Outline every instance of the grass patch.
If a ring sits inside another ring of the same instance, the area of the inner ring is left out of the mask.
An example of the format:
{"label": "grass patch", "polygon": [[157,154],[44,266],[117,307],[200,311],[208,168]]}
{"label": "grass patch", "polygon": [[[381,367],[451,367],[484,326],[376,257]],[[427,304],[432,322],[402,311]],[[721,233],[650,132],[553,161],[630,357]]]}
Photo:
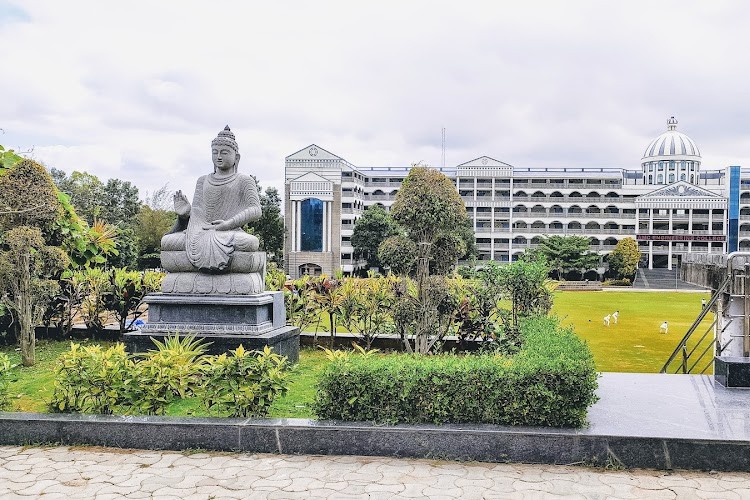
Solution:
{"label": "grass patch", "polygon": [[[572,325],[578,336],[587,341],[599,371],[658,373],[679,341],[701,311],[701,298],[710,299],[710,293],[605,291],[577,292],[569,291],[555,293],[553,312],[561,318],[563,325]],[[697,336],[688,344],[689,350],[713,321],[713,314],[708,314],[697,331]],[[604,326],[603,317],[619,309],[619,324],[611,323],[609,327]],[[665,335],[659,333],[659,327],[665,319],[669,324],[669,332]],[[710,360],[708,354],[701,363],[701,367]],[[713,335],[709,334],[703,345],[710,341]],[[702,345],[697,352],[702,352]]]}
{"label": "grass patch", "polygon": [[[12,371],[14,380],[9,384],[9,393],[11,397],[13,411],[32,412],[47,412],[47,404],[53,392],[54,376],[53,369],[58,356],[69,349],[71,342],[47,341],[42,340],[36,342],[36,364],[30,368],[21,366],[20,350],[14,346],[8,346],[0,348],[0,352],[5,352],[10,356],[12,364],[17,365]],[[113,344],[104,342],[92,341],[76,342],[85,345],[99,344],[106,348]]]}

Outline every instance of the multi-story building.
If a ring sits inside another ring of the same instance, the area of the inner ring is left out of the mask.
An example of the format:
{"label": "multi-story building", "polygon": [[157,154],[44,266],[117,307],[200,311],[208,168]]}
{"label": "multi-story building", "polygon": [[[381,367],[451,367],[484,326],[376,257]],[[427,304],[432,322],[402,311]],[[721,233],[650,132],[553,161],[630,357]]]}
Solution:
{"label": "multi-story building", "polygon": [[[647,146],[638,168],[515,167],[486,155],[453,167],[438,169],[454,181],[474,225],[479,259],[508,262],[547,235],[584,235],[590,237],[592,249],[603,255],[611,251],[620,239],[630,237],[638,241],[643,258],[642,264],[650,268],[674,268],[686,253],[750,250],[750,172],[735,166],[717,169],[702,168],[700,150],[693,140],[676,130],[677,122],[673,117],[668,120],[668,129]],[[287,156],[285,170],[286,272],[293,277],[305,274],[331,274],[337,269],[352,273],[361,263],[354,261],[351,237],[355,222],[367,207],[374,204],[390,207],[410,167],[359,167],[314,144]]]}

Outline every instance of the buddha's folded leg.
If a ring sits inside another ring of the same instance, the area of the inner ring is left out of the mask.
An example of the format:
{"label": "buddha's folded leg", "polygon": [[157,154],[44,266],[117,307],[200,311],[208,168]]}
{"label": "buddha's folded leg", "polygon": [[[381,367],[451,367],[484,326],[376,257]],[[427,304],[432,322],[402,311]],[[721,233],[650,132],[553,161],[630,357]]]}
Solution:
{"label": "buddha's folded leg", "polygon": [[256,252],[259,247],[259,241],[257,237],[253,235],[247,233],[243,231],[236,231],[234,239],[234,247],[235,251],[248,252]]}
{"label": "buddha's folded leg", "polygon": [[160,254],[162,268],[168,272],[194,272],[198,270],[190,263],[186,250],[182,250],[162,251]]}
{"label": "buddha's folded leg", "polygon": [[184,251],[186,247],[186,235],[184,231],[173,233],[164,235],[161,240],[161,251],[176,251],[180,250]]}

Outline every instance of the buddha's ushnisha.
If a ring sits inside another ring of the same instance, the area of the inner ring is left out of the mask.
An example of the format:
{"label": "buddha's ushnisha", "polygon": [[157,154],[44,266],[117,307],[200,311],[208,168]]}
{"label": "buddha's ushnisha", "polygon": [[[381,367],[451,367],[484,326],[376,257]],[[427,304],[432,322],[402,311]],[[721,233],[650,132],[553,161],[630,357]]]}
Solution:
{"label": "buddha's ushnisha", "polygon": [[259,245],[258,238],[245,232],[242,228],[245,224],[258,219],[262,213],[256,183],[252,177],[237,173],[237,166],[240,156],[234,134],[227,125],[211,143],[214,172],[200,177],[197,182],[192,207],[181,190],[174,194],[174,205],[178,219],[171,231],[162,238],[161,246],[163,251],[185,251],[190,263],[196,271],[219,272],[228,269],[234,252],[257,252]]}

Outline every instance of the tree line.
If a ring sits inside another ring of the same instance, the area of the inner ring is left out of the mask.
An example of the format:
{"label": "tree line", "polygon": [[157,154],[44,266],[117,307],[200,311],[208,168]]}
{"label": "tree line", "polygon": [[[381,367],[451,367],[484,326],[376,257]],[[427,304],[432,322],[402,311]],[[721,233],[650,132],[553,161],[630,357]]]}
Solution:
{"label": "tree line", "polygon": [[[0,340],[13,336],[20,342],[23,365],[29,366],[35,363],[35,327],[45,318],[55,317],[70,327],[70,314],[74,307],[83,307],[92,312],[86,322],[101,327],[98,310],[114,312],[123,330],[128,311],[139,304],[133,298],[154,290],[156,279],[143,270],[160,268],[160,238],[170,229],[176,218],[171,206],[171,194],[166,185],[140,199],[138,188],[128,181],[109,179],[104,182],[91,173],[75,171],[69,175],[54,167],[48,171],[44,166],[0,146]],[[272,262],[281,261],[283,246],[283,220],[280,215],[280,198],[276,189],[269,186],[261,196],[262,217],[247,229],[256,234]]]}

